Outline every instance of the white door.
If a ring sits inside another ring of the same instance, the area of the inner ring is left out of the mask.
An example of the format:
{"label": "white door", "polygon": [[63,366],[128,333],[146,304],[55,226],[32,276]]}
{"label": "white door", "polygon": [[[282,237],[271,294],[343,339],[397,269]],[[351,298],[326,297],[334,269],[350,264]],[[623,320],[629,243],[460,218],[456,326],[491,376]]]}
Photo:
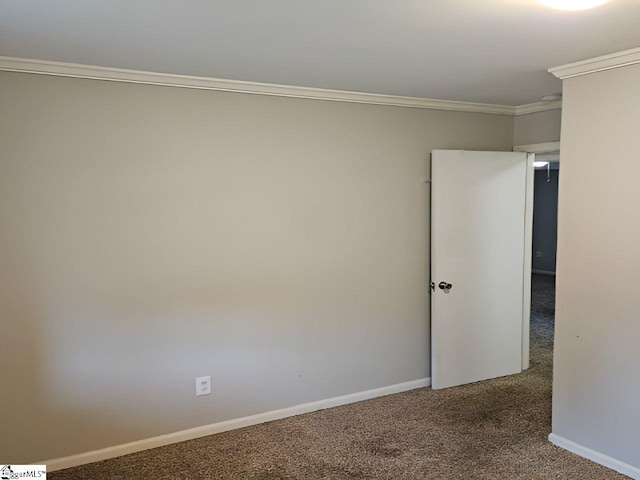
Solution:
{"label": "white door", "polygon": [[436,150],[432,152],[431,169],[431,280],[435,287],[431,293],[432,387],[438,389],[516,373],[526,368],[528,359],[523,359],[523,349],[528,358],[529,291],[530,285],[530,237],[531,209],[529,205],[533,166],[526,153]]}

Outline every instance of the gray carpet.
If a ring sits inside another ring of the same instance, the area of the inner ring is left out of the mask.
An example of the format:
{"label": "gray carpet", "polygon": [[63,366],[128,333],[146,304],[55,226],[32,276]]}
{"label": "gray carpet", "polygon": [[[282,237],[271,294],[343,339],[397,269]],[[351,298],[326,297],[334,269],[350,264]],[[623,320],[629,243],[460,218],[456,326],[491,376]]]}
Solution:
{"label": "gray carpet", "polygon": [[622,479],[626,477],[553,446],[546,439],[550,429],[554,293],[553,277],[534,276],[532,311],[531,368],[525,373],[450,389],[435,391],[425,388],[272,422],[49,474],[52,480],[83,479],[155,479],[159,480],[196,479],[470,479]]}

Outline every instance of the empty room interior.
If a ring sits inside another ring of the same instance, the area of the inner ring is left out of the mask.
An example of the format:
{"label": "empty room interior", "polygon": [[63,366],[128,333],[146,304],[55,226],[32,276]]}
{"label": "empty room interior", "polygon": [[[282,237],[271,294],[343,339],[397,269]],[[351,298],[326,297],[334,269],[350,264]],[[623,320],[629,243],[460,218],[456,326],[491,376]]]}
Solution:
{"label": "empty room interior", "polygon": [[640,479],[640,321],[639,189],[640,61],[640,3],[636,0],[286,1],[6,0],[0,1],[0,382],[0,474],[1,478],[98,479]]}

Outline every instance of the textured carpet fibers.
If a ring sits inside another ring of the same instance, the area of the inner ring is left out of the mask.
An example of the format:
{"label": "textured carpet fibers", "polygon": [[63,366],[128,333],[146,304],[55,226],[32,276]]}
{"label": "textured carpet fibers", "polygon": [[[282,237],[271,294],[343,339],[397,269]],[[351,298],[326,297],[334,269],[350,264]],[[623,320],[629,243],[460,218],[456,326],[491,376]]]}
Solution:
{"label": "textured carpet fibers", "polygon": [[438,391],[425,388],[298,416],[146,451],[50,474],[52,480],[83,479],[151,479],[166,480],[189,479],[525,479],[622,479],[626,477],[556,447],[546,441],[550,428],[554,293],[553,277],[534,276],[530,369],[521,374]]}

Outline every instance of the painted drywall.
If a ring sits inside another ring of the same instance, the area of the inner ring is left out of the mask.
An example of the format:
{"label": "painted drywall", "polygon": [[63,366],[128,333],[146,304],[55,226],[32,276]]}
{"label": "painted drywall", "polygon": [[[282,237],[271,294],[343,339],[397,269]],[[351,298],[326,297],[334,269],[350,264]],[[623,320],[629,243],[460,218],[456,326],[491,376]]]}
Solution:
{"label": "painted drywall", "polygon": [[561,109],[554,109],[541,112],[532,113],[524,115],[519,115],[514,118],[514,132],[513,145],[527,145],[541,143],[556,142],[560,140],[561,126]]}
{"label": "painted drywall", "polygon": [[640,64],[568,79],[564,83],[561,175],[559,189],[559,212],[556,317],[553,394],[553,434],[632,466],[640,470],[640,414],[638,406],[640,395],[640,378],[637,374],[640,357],[639,339],[640,285],[640,223],[637,218],[640,195],[637,183],[640,173],[638,130],[640,122]]}
{"label": "painted drywall", "polygon": [[532,271],[555,272],[556,264],[557,224],[558,182],[558,169],[550,169],[548,173],[546,169],[536,171],[534,175],[534,198],[532,244]]}
{"label": "painted drywall", "polygon": [[[64,456],[303,403],[429,377],[428,253],[429,249],[429,152],[436,148],[511,150],[513,134],[513,117],[237,94],[2,72],[0,76],[0,299],[2,319],[0,421],[2,461],[20,463]],[[214,393],[196,399],[194,379],[211,374]]]}

